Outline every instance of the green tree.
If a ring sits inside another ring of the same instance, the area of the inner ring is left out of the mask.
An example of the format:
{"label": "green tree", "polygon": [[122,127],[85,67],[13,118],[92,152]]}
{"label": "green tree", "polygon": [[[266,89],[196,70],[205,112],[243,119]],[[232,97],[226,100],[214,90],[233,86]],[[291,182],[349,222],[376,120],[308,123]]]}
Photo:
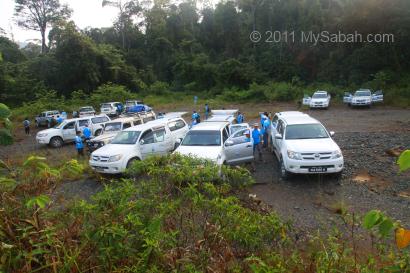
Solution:
{"label": "green tree", "polygon": [[60,21],[68,19],[71,15],[71,11],[67,5],[61,5],[59,0],[15,0],[15,16],[17,17],[17,21],[18,25],[27,29],[38,31],[40,31],[41,35],[41,39],[42,43],[41,52],[45,53],[47,48],[46,45],[46,31],[49,26]]}

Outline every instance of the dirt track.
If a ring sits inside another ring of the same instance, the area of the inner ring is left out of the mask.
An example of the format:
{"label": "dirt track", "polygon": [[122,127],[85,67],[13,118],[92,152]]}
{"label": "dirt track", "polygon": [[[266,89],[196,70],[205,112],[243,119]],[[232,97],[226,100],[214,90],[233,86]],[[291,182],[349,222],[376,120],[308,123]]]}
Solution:
{"label": "dirt track", "polygon": [[[272,207],[282,218],[293,221],[294,225],[301,230],[313,230],[331,225],[334,219],[338,218],[336,212],[342,208],[347,208],[359,213],[364,213],[369,210],[377,208],[387,212],[390,216],[402,222],[405,226],[410,227],[410,172],[399,174],[395,161],[398,159],[387,154],[386,150],[397,147],[410,149],[410,110],[389,108],[381,106],[374,107],[370,109],[350,109],[344,106],[336,106],[326,110],[305,111],[325,124],[328,130],[336,132],[335,139],[341,148],[344,155],[346,166],[342,179],[338,182],[334,177],[317,175],[309,176],[296,176],[287,182],[279,179],[276,160],[271,153],[265,152],[264,157],[264,162],[257,162],[257,171],[253,174],[257,184],[249,190]],[[0,149],[0,158],[12,160],[23,159],[29,154],[35,152],[46,156],[50,159],[70,158],[76,155],[73,145],[66,145],[60,149],[50,149],[35,144],[34,131],[31,137],[23,136],[19,130],[17,137],[17,144]],[[88,181],[80,182],[62,185],[57,191],[59,196],[64,196],[67,201],[74,197],[86,198],[103,188],[98,182]],[[224,105],[225,108],[238,108],[244,113],[248,121],[254,121],[259,111],[271,111],[296,110],[295,105],[283,104],[274,105],[264,104],[247,104],[243,105]],[[156,109],[160,111],[183,110],[192,111],[192,105],[184,109]]]}

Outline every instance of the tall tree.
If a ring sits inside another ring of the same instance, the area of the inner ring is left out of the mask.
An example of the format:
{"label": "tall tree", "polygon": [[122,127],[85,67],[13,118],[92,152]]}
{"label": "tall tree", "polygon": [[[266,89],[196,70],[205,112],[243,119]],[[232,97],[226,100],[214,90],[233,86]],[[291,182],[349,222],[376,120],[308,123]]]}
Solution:
{"label": "tall tree", "polygon": [[59,0],[15,0],[15,14],[18,25],[27,29],[38,31],[40,31],[42,40],[42,48],[41,52],[45,53],[47,49],[45,40],[47,27],[51,26],[52,24],[62,20],[67,20],[71,15],[72,10],[66,5],[62,5]]}

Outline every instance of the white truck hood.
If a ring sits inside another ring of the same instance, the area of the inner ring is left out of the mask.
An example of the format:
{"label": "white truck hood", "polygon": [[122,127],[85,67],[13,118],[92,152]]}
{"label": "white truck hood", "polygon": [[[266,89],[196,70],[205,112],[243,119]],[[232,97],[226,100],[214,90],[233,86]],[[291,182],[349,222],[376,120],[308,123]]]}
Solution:
{"label": "white truck hood", "polygon": [[115,131],[117,132],[112,132],[104,133],[104,134],[93,138],[92,141],[102,141],[106,143],[108,141],[113,139],[120,131]]}
{"label": "white truck hood", "polygon": [[222,146],[180,146],[176,149],[175,153],[180,153],[178,154],[189,156],[196,157],[204,159],[208,159],[216,162],[218,158],[218,155],[220,155],[222,150]]}
{"label": "white truck hood", "polygon": [[38,134],[43,134],[54,135],[58,135],[60,134],[60,130],[58,129],[53,128],[49,128],[49,129],[42,130],[37,133]]}
{"label": "white truck hood", "polygon": [[326,103],[328,100],[327,98],[312,98],[311,101],[311,103],[314,102]]}
{"label": "white truck hood", "polygon": [[371,100],[371,96],[353,96],[352,100],[354,101],[359,100]]}
{"label": "white truck hood", "polygon": [[124,155],[128,154],[134,149],[136,149],[135,144],[129,144],[131,145],[125,144],[109,144],[100,148],[91,154],[94,156],[112,156],[120,154]]}
{"label": "white truck hood", "polygon": [[340,149],[338,145],[331,138],[327,138],[325,139],[312,139],[290,140],[286,140],[287,144],[287,148],[295,152],[305,153],[322,152],[333,152]]}

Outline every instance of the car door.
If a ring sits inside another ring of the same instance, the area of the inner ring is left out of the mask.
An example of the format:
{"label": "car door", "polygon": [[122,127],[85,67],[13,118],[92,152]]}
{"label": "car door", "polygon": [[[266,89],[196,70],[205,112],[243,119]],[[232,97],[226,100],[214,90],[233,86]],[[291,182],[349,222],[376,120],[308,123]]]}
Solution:
{"label": "car door", "polygon": [[76,135],[76,121],[72,121],[72,122],[67,123],[62,129],[63,140],[66,141],[70,141],[75,139]]}
{"label": "car door", "polygon": [[310,105],[311,99],[311,97],[307,95],[305,95],[302,102],[303,105]]}
{"label": "car door", "polygon": [[151,129],[147,129],[142,135],[139,142],[142,160],[149,156],[155,154],[156,151],[155,146],[154,134],[152,130]]}
{"label": "car door", "polygon": [[380,91],[376,91],[373,95],[372,93],[372,102],[382,102],[383,100],[383,95],[382,91],[378,90]]}
{"label": "car door", "polygon": [[348,92],[346,92],[344,93],[343,102],[349,104],[350,104],[352,100],[352,94]]}
{"label": "car door", "polygon": [[225,152],[226,162],[229,164],[237,164],[245,162],[252,161],[254,158],[253,150],[253,146],[251,138],[248,139],[245,135],[245,132],[250,130],[248,129],[241,129],[233,134],[225,143],[223,148]]}
{"label": "car door", "polygon": [[165,155],[173,149],[173,142],[171,138],[170,132],[166,130],[165,126],[160,126],[162,127],[154,128],[153,130],[154,138],[154,142],[156,145],[155,150],[155,154],[158,155]]}

